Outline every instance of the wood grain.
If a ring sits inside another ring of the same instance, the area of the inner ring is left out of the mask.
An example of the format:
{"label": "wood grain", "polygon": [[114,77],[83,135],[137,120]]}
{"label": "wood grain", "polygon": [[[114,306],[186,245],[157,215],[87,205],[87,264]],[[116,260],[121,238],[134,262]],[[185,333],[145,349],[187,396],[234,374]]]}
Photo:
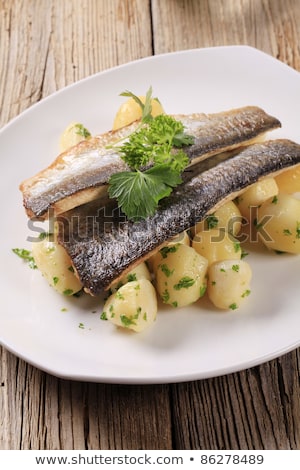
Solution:
{"label": "wood grain", "polygon": [[[238,373],[206,380],[172,385],[132,386],[93,384],[62,380],[38,370],[0,347],[0,449],[300,449],[300,422],[299,349],[260,366]],[[300,71],[300,2],[295,0],[28,0],[0,0],[0,126],[30,106],[51,93],[77,80],[110,67],[150,55],[183,49],[232,44],[248,44],[261,49]]]}

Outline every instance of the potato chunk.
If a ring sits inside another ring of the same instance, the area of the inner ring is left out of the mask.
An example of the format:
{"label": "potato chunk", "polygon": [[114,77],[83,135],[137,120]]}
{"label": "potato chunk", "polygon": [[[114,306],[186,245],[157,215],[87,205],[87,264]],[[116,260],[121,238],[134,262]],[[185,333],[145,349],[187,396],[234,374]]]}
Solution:
{"label": "potato chunk", "polygon": [[207,287],[208,296],[212,303],[217,307],[221,309],[234,309],[238,308],[245,298],[249,296],[250,292],[250,284],[252,273],[249,264],[242,260],[226,260],[213,263],[209,268],[208,273],[208,289]]}
{"label": "potato chunk", "polygon": [[145,262],[142,262],[139,264],[129,272],[122,277],[121,279],[112,285],[111,290],[113,292],[117,291],[120,287],[128,282],[136,281],[142,279],[147,279],[151,282],[151,275],[147,266]]}
{"label": "potato chunk", "polygon": [[208,261],[209,265],[217,261],[228,259],[240,259],[242,253],[240,244],[233,236],[228,234],[226,231],[218,229],[213,229],[197,233],[193,239],[192,243],[192,247],[201,255],[205,257]]}
{"label": "potato chunk", "polygon": [[233,201],[229,201],[224,204],[212,214],[207,217],[201,222],[197,223],[193,231],[194,235],[200,231],[205,231],[214,228],[222,229],[235,236],[240,232],[242,220],[242,216],[239,209]]}
{"label": "potato chunk", "polygon": [[102,317],[107,319],[116,325],[137,332],[141,332],[151,325],[155,321],[157,314],[157,298],[155,290],[151,282],[146,279],[139,279],[141,280],[129,282],[124,285],[108,298],[104,306]]}
{"label": "potato chunk", "polygon": [[[141,108],[137,102],[132,98],[130,98],[122,104],[116,114],[113,125],[113,130],[116,130],[122,127],[126,126],[142,117],[142,112]],[[156,99],[152,99],[151,102],[152,109],[151,114],[154,117],[161,114],[165,114],[163,108],[160,102]],[[139,99],[145,104],[145,96],[139,96]]]}
{"label": "potato chunk", "polygon": [[[240,211],[243,217],[249,222],[251,221],[251,208],[258,207],[263,203],[269,199],[272,198],[278,194],[278,187],[274,178],[267,177],[256,183],[251,186],[242,193],[237,199],[237,204]],[[255,218],[256,216],[256,210],[255,212]]]}
{"label": "potato chunk", "polygon": [[47,237],[42,240],[34,243],[32,243],[32,253],[37,266],[40,271],[51,286],[60,293],[69,296],[81,290],[82,286],[73,269],[71,260],[64,248],[55,241],[50,241],[48,237]]}
{"label": "potato chunk", "polygon": [[296,192],[300,192],[300,165],[297,165],[297,166],[284,171],[277,176],[275,178],[279,191],[279,192],[283,192],[289,194],[295,193]]}
{"label": "potato chunk", "polygon": [[[187,232],[188,231],[185,231],[172,238],[164,248],[162,248],[163,252],[165,251],[166,247],[169,247],[179,244],[184,244],[188,246],[190,246],[190,238]],[[149,258],[148,258],[146,262],[152,272],[155,272],[158,264],[160,263],[161,259],[161,255],[160,250],[155,253]]]}
{"label": "potato chunk", "polygon": [[61,134],[59,143],[60,149],[61,152],[65,151],[71,147],[88,138],[91,136],[90,132],[81,124],[80,123],[72,122]]}
{"label": "potato chunk", "polygon": [[206,276],[208,263],[206,259],[197,253],[193,248],[183,244],[177,244],[160,250],[161,260],[156,269],[156,284],[157,290],[164,303],[169,304],[175,307],[180,307],[188,305],[198,300],[206,292]]}
{"label": "potato chunk", "polygon": [[279,194],[279,195],[264,203],[258,210],[257,219],[255,224],[262,241],[269,249],[285,252],[300,254],[300,200],[297,199],[290,195],[284,194]]}

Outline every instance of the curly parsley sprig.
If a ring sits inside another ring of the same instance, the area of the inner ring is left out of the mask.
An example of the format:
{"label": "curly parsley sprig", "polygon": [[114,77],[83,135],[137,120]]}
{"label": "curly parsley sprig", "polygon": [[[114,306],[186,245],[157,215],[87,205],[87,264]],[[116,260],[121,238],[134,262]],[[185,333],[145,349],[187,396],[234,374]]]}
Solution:
{"label": "curly parsley sprig", "polygon": [[130,168],[130,171],[113,174],[109,180],[109,197],[117,199],[119,206],[129,219],[139,220],[155,214],[160,200],[170,195],[173,189],[182,182],[181,173],[187,166],[190,160],[181,148],[194,143],[194,138],[184,132],[184,125],[170,116],[162,114],[152,118],[151,113],[151,97],[152,91],[151,86],[146,95],[145,103],[143,104],[140,99],[127,90],[122,95],[131,97],[142,106],[142,118],[143,126],[131,134],[126,142],[117,148],[121,157]]}

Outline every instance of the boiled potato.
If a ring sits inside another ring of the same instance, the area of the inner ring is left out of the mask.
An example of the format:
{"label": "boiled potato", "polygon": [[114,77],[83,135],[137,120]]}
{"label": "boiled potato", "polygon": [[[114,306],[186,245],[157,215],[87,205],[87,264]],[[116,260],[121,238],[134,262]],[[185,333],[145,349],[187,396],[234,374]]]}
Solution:
{"label": "boiled potato", "polygon": [[[129,98],[127,101],[122,104],[116,114],[113,125],[113,129],[116,130],[125,126],[126,126],[142,117],[142,112],[141,108],[137,102],[133,98]],[[160,102],[156,99],[152,99],[151,102],[152,110],[151,115],[154,117],[161,114],[165,114],[163,108]],[[139,99],[145,104],[145,96],[139,96]]]}
{"label": "boiled potato", "polygon": [[128,282],[136,281],[142,279],[146,279],[151,280],[151,275],[147,267],[146,263],[142,262],[134,268],[129,272],[126,274],[118,281],[111,286],[111,291],[113,292],[117,291],[120,287]]}
{"label": "boiled potato", "polygon": [[282,192],[290,194],[297,192],[300,192],[300,165],[297,165],[297,166],[284,171],[277,176],[276,175],[275,180],[279,189],[279,192]]}
{"label": "boiled potato", "polygon": [[81,124],[80,123],[72,122],[63,132],[60,137],[60,139],[59,143],[60,149],[61,152],[65,151],[71,147],[88,138],[91,136],[90,132]]}
{"label": "boiled potato", "polygon": [[182,244],[177,244],[170,247],[166,247],[165,251],[161,253],[162,258],[156,269],[156,284],[157,290],[164,303],[169,304],[175,307],[180,307],[188,305],[198,300],[206,292],[206,275],[208,263],[206,259],[198,254],[192,247]]}
{"label": "boiled potato", "polygon": [[147,328],[155,321],[157,314],[157,298],[155,290],[151,282],[146,279],[139,279],[141,280],[129,282],[124,285],[108,298],[104,306],[102,317],[107,319],[118,326],[132,330],[136,332],[140,332]]}
{"label": "boiled potato", "polygon": [[208,286],[207,288],[208,296],[211,301],[217,308],[224,309],[230,309],[234,310],[240,306],[244,299],[248,297],[250,293],[250,284],[252,273],[249,264],[242,260],[234,260],[215,261],[208,269]]}
{"label": "boiled potato", "polygon": [[258,210],[258,216],[255,224],[262,242],[270,249],[284,252],[295,253],[300,253],[300,200],[297,199],[290,195],[284,194],[277,194],[279,195],[263,204]]}
{"label": "boiled potato", "polygon": [[170,247],[179,244],[184,244],[188,246],[190,246],[190,238],[187,232],[185,231],[172,238],[165,247],[160,250],[149,257],[146,262],[152,272],[155,272],[157,266],[161,261],[162,257],[162,253],[166,251],[167,247]]}
{"label": "boiled potato", "polygon": [[213,213],[200,222],[194,227],[193,232],[195,234],[200,231],[208,230],[214,228],[223,229],[231,234],[235,236],[239,233],[241,228],[242,218],[241,214],[236,204],[232,201],[228,201]]}
{"label": "boiled potato", "polygon": [[[251,186],[242,193],[236,200],[239,209],[243,217],[249,222],[250,222],[253,217],[252,211],[253,211],[252,207],[259,207],[263,203],[269,199],[272,198],[278,194],[278,187],[276,182],[274,178],[268,177],[256,183]],[[256,217],[256,209],[255,211],[254,217]]]}
{"label": "boiled potato", "polygon": [[228,259],[240,259],[242,254],[240,243],[231,235],[226,232],[226,231],[218,229],[213,229],[197,233],[193,239],[192,243],[192,247],[201,255],[205,257],[208,261],[209,265],[214,262],[223,260]]}
{"label": "boiled potato", "polygon": [[42,240],[36,242],[32,244],[32,253],[37,266],[50,285],[57,291],[62,294],[69,296],[81,290],[82,286],[73,269],[71,260],[64,248],[55,241],[52,241],[47,237]]}

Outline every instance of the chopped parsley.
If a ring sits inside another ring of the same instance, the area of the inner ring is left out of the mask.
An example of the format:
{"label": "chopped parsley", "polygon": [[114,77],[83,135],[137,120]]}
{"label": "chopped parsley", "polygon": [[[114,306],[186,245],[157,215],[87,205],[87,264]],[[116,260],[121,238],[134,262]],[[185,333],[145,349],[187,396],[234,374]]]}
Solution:
{"label": "chopped parsley", "polygon": [[114,174],[110,177],[108,190],[110,198],[116,198],[119,206],[129,219],[138,220],[154,215],[160,200],[170,195],[174,188],[182,182],[181,174],[190,161],[181,148],[194,143],[194,138],[184,132],[184,127],[182,123],[167,115],[159,115],[153,118],[151,114],[151,98],[152,90],[151,86],[146,95],[145,105],[140,99],[130,92],[124,92],[122,96],[131,96],[142,107],[142,121],[140,127],[130,135],[123,145],[116,147],[123,161],[129,166],[130,170]]}
{"label": "chopped parsley", "polygon": [[69,296],[73,295],[74,291],[71,289],[66,289],[63,291],[63,295]]}
{"label": "chopped parsley", "polygon": [[131,273],[127,275],[127,281],[130,282],[137,281],[137,277],[136,273]]}
{"label": "chopped parsley", "polygon": [[124,327],[130,327],[132,325],[136,325],[136,323],[133,316],[120,315],[120,319]]}
{"label": "chopped parsley", "polygon": [[233,265],[232,266],[232,270],[236,272],[239,272],[240,266],[241,265],[235,264]]}
{"label": "chopped parsley", "polygon": [[85,327],[83,323],[81,321],[78,326],[80,329],[84,329]]}
{"label": "chopped parsley", "polygon": [[275,195],[272,200],[271,202],[274,204],[277,204],[278,203],[278,199],[277,195]]}
{"label": "chopped parsley", "polygon": [[292,232],[288,229],[283,229],[283,234],[288,236],[292,235]]}
{"label": "chopped parsley", "polygon": [[173,253],[177,251],[180,244],[179,243],[174,245],[163,247],[164,248],[160,249],[160,252],[162,256],[162,258],[167,258],[168,254],[169,253]]}
{"label": "chopped parsley", "polygon": [[12,249],[13,253],[14,253],[26,262],[31,269],[37,269],[37,265],[36,264],[33,255],[32,257],[32,252],[26,249],[18,248],[14,248]]}
{"label": "chopped parsley", "polygon": [[234,310],[238,308],[238,305],[235,303],[233,303],[229,305],[229,308],[232,310]]}
{"label": "chopped parsley", "polygon": [[217,218],[214,214],[210,215],[206,218],[206,221],[208,229],[212,229],[217,227],[219,222],[218,216]]}
{"label": "chopped parsley", "polygon": [[296,230],[296,238],[299,239],[300,237],[300,222],[297,221]]}
{"label": "chopped parsley", "polygon": [[241,296],[243,298],[249,296],[251,292],[248,288]]}
{"label": "chopped parsley", "polygon": [[58,281],[59,283],[59,278],[55,276],[54,278],[53,276],[53,284],[56,285],[57,285]]}
{"label": "chopped parsley", "polygon": [[203,297],[205,295],[207,288],[207,286],[206,285],[202,285],[200,288],[200,297]]}
{"label": "chopped parsley", "polygon": [[236,241],[234,241],[234,250],[236,253],[241,250],[241,247],[240,242]]}
{"label": "chopped parsley", "polygon": [[101,321],[102,320],[106,320],[104,321],[108,320],[107,315],[105,311],[103,311],[100,316]]}
{"label": "chopped parsley", "polygon": [[85,138],[86,139],[90,137],[91,137],[91,133],[88,130],[88,129],[83,126],[83,124],[78,123],[73,126],[76,128],[76,134],[81,136]]}
{"label": "chopped parsley", "polygon": [[116,298],[120,300],[124,300],[125,299],[122,293],[118,290],[116,293]]}
{"label": "chopped parsley", "polygon": [[164,303],[168,303],[169,299],[170,299],[170,295],[168,290],[166,288],[165,290],[161,295],[161,297]]}
{"label": "chopped parsley", "polygon": [[164,264],[160,265],[161,272],[162,271],[165,275],[166,277],[170,277],[174,272],[174,268],[173,270],[170,270],[168,266],[165,264]]}
{"label": "chopped parsley", "polygon": [[173,286],[175,290],[179,290],[183,288],[188,288],[194,285],[195,281],[196,280],[187,276],[186,276],[182,278],[181,278],[178,283]]}
{"label": "chopped parsley", "polygon": [[39,239],[42,240],[46,239],[47,238],[51,238],[49,237],[53,236],[53,234],[48,232],[41,232],[39,235]]}

